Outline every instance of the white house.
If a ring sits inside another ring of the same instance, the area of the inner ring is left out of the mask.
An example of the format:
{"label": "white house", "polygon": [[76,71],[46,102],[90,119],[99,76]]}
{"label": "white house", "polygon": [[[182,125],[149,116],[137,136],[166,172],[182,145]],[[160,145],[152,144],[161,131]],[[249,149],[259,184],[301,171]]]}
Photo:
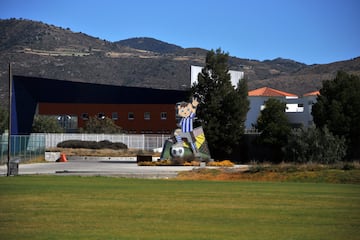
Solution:
{"label": "white house", "polygon": [[319,93],[318,91],[305,94],[301,97],[294,94],[274,89],[267,87],[256,89],[248,92],[248,98],[250,102],[250,110],[248,111],[247,118],[245,124],[246,129],[253,129],[262,109],[264,109],[264,103],[270,98],[275,98],[286,103],[286,114],[291,124],[296,127],[308,127],[313,125],[313,119],[311,114],[312,106],[316,101],[317,96]]}

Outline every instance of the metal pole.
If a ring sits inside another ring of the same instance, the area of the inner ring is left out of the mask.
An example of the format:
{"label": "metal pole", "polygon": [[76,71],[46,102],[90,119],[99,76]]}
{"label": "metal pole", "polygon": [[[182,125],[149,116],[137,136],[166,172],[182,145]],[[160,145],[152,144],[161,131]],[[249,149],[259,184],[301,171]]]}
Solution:
{"label": "metal pole", "polygon": [[8,113],[8,143],[7,156],[8,160],[7,165],[7,176],[10,176],[11,171],[10,170],[11,151],[11,124],[12,106],[12,74],[11,63],[9,63],[9,90]]}

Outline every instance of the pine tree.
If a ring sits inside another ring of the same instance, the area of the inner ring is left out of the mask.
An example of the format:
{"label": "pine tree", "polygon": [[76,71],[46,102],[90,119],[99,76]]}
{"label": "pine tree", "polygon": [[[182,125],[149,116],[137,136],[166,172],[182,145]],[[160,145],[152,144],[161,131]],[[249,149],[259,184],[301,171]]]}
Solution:
{"label": "pine tree", "polygon": [[249,108],[249,103],[247,97],[247,85],[245,80],[241,80],[236,88],[232,87],[228,64],[228,54],[221,51],[221,49],[217,49],[216,52],[212,50],[207,53],[205,66],[198,76],[198,83],[192,87],[192,94],[199,97],[200,103],[197,112],[197,117],[201,121],[212,156],[217,159],[223,159],[231,156],[231,155],[238,146],[241,138],[244,132],[246,115]]}
{"label": "pine tree", "polygon": [[265,103],[265,108],[261,112],[260,116],[257,120],[256,127],[261,133],[261,142],[263,143],[281,147],[287,143],[287,137],[291,130],[289,122],[285,113],[286,103],[280,101],[280,100],[273,98],[269,98]]}
{"label": "pine tree", "polygon": [[286,103],[274,98],[269,98],[265,103],[265,107],[258,118],[255,126],[261,133],[258,142],[271,149],[270,153],[267,160],[274,162],[279,162],[283,159],[282,147],[286,146],[291,129],[289,122],[285,113]]}

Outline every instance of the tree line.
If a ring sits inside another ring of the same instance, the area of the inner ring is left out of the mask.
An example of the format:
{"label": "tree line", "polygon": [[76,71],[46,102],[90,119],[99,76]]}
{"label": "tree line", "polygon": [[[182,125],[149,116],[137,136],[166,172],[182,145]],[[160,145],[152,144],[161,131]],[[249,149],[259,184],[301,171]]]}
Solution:
{"label": "tree line", "polygon": [[[274,162],[289,161],[303,163],[312,162],[329,163],[360,158],[360,77],[339,70],[335,79],[324,81],[316,102],[312,107],[312,111],[315,127],[305,128],[292,128],[285,114],[286,104],[274,98],[268,99],[265,103],[265,107],[261,112],[254,127],[260,132],[260,136],[249,142],[253,147],[267,151],[266,157],[262,160]],[[193,95],[199,95],[202,101],[198,109],[197,114],[206,136],[212,156],[216,159],[230,159],[244,141],[245,120],[249,107],[247,84],[246,79],[239,82],[235,89],[231,85],[227,64],[229,55],[218,49],[208,52],[205,65],[198,77],[198,82],[191,89]],[[246,159],[250,161],[254,159]]]}

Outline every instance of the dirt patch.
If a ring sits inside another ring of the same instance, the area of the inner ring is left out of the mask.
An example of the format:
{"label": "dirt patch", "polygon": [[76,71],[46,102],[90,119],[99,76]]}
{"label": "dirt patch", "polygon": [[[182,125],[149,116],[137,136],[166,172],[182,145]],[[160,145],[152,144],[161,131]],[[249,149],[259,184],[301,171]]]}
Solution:
{"label": "dirt patch", "polygon": [[193,169],[192,171],[182,172],[179,173],[177,179],[182,180],[203,180],[226,181],[252,181],[275,182],[303,182],[326,183],[358,184],[360,184],[360,169],[345,170],[339,169],[296,170],[292,169],[286,171],[282,170],[267,169],[265,170],[256,170],[249,168],[203,168]]}

